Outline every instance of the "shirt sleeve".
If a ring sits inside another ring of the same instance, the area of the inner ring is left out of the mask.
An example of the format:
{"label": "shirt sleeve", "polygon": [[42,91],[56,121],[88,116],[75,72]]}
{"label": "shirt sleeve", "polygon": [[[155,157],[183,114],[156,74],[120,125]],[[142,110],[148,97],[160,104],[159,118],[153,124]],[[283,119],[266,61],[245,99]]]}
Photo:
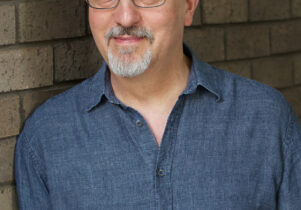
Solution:
{"label": "shirt sleeve", "polygon": [[301,209],[301,137],[300,124],[298,119],[293,111],[291,111],[290,121],[287,127],[286,141],[286,145],[284,153],[283,164],[283,169],[282,182],[278,192],[278,210],[294,210]]}
{"label": "shirt sleeve", "polygon": [[44,179],[40,172],[40,165],[39,160],[37,156],[30,146],[27,138],[23,131],[19,136],[17,140],[16,148],[15,153],[15,177],[17,190],[18,202],[20,210],[45,210],[50,209],[49,199],[49,195],[48,190],[45,183],[45,179]]}

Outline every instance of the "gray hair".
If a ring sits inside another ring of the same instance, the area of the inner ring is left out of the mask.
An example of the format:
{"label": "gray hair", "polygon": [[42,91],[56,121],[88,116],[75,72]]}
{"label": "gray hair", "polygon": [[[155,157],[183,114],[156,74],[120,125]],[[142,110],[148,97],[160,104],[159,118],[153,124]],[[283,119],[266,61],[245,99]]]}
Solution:
{"label": "gray hair", "polygon": [[152,32],[148,29],[144,27],[136,27],[134,26],[128,27],[117,26],[112,28],[105,34],[106,45],[107,44],[108,46],[110,38],[122,35],[130,35],[135,36],[141,38],[145,38],[149,39],[150,43],[152,43],[154,39],[153,36]]}

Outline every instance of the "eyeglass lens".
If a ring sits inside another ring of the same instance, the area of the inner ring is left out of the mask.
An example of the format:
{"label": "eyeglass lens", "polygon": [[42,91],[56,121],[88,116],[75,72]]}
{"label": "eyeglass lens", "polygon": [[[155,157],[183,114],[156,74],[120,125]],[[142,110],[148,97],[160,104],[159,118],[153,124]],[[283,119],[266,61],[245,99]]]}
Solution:
{"label": "eyeglass lens", "polygon": [[[120,0],[87,0],[87,2],[89,5],[90,6],[97,9],[108,9],[113,8],[117,6]],[[132,0],[135,5],[139,7],[148,8],[160,6],[166,1],[164,0]]]}

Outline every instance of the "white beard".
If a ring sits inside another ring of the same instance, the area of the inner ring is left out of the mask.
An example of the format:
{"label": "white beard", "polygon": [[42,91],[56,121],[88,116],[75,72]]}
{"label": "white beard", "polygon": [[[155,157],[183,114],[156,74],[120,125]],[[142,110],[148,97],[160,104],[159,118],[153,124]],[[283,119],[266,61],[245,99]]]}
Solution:
{"label": "white beard", "polygon": [[131,58],[132,54],[135,53],[136,48],[134,47],[130,47],[132,48],[119,48],[119,54],[121,55],[114,55],[112,51],[108,48],[108,64],[112,72],[122,77],[130,77],[128,78],[134,77],[143,73],[146,71],[150,64],[152,55],[151,50],[149,47],[146,52],[141,56],[141,58],[135,60]]}

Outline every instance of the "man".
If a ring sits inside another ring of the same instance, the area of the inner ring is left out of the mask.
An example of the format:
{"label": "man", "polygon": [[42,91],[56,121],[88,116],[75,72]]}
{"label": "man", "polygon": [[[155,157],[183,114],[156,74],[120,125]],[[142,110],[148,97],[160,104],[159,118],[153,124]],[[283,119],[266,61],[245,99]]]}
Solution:
{"label": "man", "polygon": [[28,120],[17,142],[15,161],[15,175],[20,209],[56,209],[150,210],[222,210],[242,210],[267,209],[296,210],[301,209],[301,135],[297,118],[289,105],[277,91],[262,84],[227,73],[200,61],[182,41],[184,27],[191,24],[198,0],[88,0],[90,27],[97,46],[106,62],[96,75],[67,91],[50,99],[36,110]]}

